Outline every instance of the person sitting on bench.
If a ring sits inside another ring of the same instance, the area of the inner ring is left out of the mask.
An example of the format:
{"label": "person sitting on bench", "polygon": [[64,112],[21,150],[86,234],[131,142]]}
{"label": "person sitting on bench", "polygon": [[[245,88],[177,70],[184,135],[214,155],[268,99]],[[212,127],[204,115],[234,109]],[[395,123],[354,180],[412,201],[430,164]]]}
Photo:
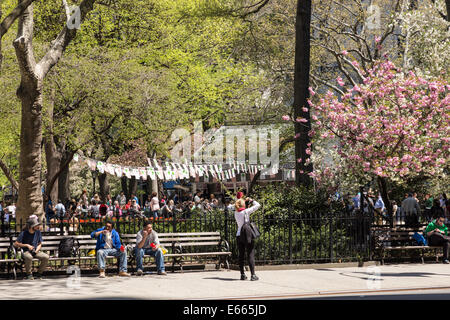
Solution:
{"label": "person sitting on bench", "polygon": [[100,271],[100,278],[105,278],[105,261],[107,256],[114,256],[119,258],[120,268],[119,272],[119,276],[129,277],[130,276],[127,272],[127,256],[126,251],[121,244],[120,238],[118,232],[113,228],[114,226],[113,222],[109,220],[105,220],[105,227],[100,228],[96,230],[91,233],[91,238],[97,239],[96,249],[97,255],[98,266]]}
{"label": "person sitting on bench", "polygon": [[440,215],[434,220],[429,223],[425,230],[425,233],[428,239],[428,244],[431,246],[443,246],[443,263],[449,264],[448,256],[449,252],[449,246],[450,238],[448,235],[448,227],[444,223],[445,219],[444,215]]}
{"label": "person sitting on bench", "polygon": [[19,235],[17,239],[14,244],[15,247],[23,249],[23,256],[25,264],[25,269],[27,276],[27,280],[33,280],[32,267],[32,262],[33,258],[39,259],[40,263],[37,278],[42,280],[42,275],[48,263],[49,257],[46,253],[40,252],[42,245],[42,235],[40,230],[41,224],[36,217],[31,217],[27,220],[25,229]]}
{"label": "person sitting on bench", "polygon": [[162,251],[160,247],[160,244],[157,233],[152,229],[152,225],[150,221],[145,221],[144,224],[143,229],[137,233],[136,240],[135,254],[136,258],[137,270],[137,275],[139,276],[143,274],[143,258],[144,254],[149,255],[155,257],[158,275],[166,275],[164,261],[164,256]]}

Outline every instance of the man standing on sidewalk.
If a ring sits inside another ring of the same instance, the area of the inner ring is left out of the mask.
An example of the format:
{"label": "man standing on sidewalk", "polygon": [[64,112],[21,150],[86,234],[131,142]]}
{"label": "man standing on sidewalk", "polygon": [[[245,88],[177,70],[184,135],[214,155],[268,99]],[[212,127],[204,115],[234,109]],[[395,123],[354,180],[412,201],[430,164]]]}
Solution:
{"label": "man standing on sidewalk", "polygon": [[107,256],[114,256],[119,258],[120,268],[119,272],[119,276],[127,277],[131,276],[127,272],[127,259],[126,250],[123,249],[118,232],[114,228],[113,222],[106,219],[105,226],[96,230],[91,233],[91,238],[97,239],[96,249],[97,255],[98,266],[100,271],[100,278],[105,278],[105,268],[106,260],[105,262]]}
{"label": "man standing on sidewalk", "polygon": [[439,215],[436,219],[429,223],[425,230],[425,233],[428,238],[428,244],[431,246],[443,246],[443,263],[449,264],[448,256],[449,252],[449,246],[450,238],[448,235],[448,228],[444,223],[445,219],[444,215]]}
{"label": "man standing on sidewalk", "polygon": [[149,255],[155,257],[158,275],[166,275],[164,261],[164,257],[160,244],[157,233],[152,229],[152,225],[149,221],[145,221],[143,229],[137,233],[136,242],[135,252],[137,268],[137,275],[143,275],[143,258],[144,254]]}
{"label": "man standing on sidewalk", "polygon": [[26,223],[26,229],[20,233],[14,245],[15,247],[23,249],[23,256],[25,263],[25,269],[27,276],[27,280],[34,280],[32,272],[32,262],[33,258],[39,259],[40,263],[37,278],[42,280],[42,275],[48,263],[49,257],[46,253],[40,252],[42,245],[42,235],[40,229],[41,224],[37,219],[29,218]]}

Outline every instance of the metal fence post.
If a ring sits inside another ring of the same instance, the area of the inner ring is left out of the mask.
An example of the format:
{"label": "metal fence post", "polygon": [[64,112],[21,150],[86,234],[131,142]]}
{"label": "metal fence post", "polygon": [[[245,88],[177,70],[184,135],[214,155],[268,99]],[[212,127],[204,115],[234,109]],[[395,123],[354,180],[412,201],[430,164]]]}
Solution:
{"label": "metal fence post", "polygon": [[173,224],[173,232],[176,233],[177,231],[177,222],[176,220],[177,216],[176,218],[177,214],[175,210],[173,212],[172,226]]}
{"label": "metal fence post", "polygon": [[289,263],[292,264],[293,262],[293,233],[293,222],[292,211],[290,210],[288,214],[288,218],[289,224],[288,222],[289,228]]}
{"label": "metal fence post", "polygon": [[328,217],[330,218],[329,225],[330,241],[329,246],[330,262],[333,262],[334,259],[333,254],[333,222],[333,218],[332,214]]}
{"label": "metal fence post", "polygon": [[224,216],[225,218],[224,223],[224,227],[225,239],[229,244],[229,236],[228,219],[228,208],[225,208]]}

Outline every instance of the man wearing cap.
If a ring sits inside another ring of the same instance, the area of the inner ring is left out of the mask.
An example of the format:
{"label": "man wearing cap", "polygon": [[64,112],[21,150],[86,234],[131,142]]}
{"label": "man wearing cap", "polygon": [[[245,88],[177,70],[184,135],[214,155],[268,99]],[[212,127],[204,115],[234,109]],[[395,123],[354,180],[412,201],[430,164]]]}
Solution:
{"label": "man wearing cap", "polygon": [[14,245],[15,247],[23,249],[23,256],[25,263],[25,270],[27,275],[27,279],[32,280],[34,279],[31,271],[33,258],[39,259],[40,263],[37,278],[42,280],[42,275],[48,263],[49,257],[46,253],[40,252],[42,245],[42,235],[40,229],[41,224],[36,217],[30,217],[27,221],[25,230],[20,233]]}

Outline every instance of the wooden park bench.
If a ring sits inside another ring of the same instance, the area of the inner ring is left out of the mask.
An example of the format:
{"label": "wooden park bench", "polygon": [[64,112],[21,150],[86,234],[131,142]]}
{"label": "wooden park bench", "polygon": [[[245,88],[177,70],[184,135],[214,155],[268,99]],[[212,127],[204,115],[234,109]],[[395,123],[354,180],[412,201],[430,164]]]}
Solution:
{"label": "wooden park bench", "polygon": [[0,237],[0,267],[3,271],[6,267],[7,274],[13,273],[14,278],[15,280],[17,275],[16,271],[20,263],[20,259],[16,259],[16,253],[15,249],[12,245],[13,241],[13,237]]}
{"label": "wooden park bench", "polygon": [[[183,266],[187,260],[192,263],[194,259],[198,262],[207,258],[215,257],[217,261],[216,268],[220,268],[221,263],[229,270],[229,264],[228,259],[231,254],[228,243],[220,238],[220,232],[201,232],[197,233],[162,233],[158,234],[161,245],[169,251],[165,256],[166,259],[172,259],[172,272],[174,272],[175,265],[179,265],[182,272]],[[90,237],[90,235],[43,235],[43,241],[41,251],[50,255],[48,268],[51,270],[66,270],[66,260],[69,265],[77,263],[82,268],[97,268],[97,258],[95,254],[89,254],[90,251],[95,250],[97,240]],[[17,237],[7,237],[5,238],[0,238],[0,253],[4,253],[0,262],[7,264],[8,270],[8,274],[12,272],[16,280],[18,270],[24,273],[24,260],[21,258],[22,250],[12,246]],[[58,257],[59,242],[63,239],[72,237],[78,241],[79,247],[76,256],[72,257]],[[126,248],[129,268],[132,268],[135,259],[134,248],[136,244],[136,234],[124,234],[120,236],[122,243]],[[118,268],[119,259],[110,255],[107,259],[116,259]],[[144,259],[150,257],[144,255]],[[216,250],[206,250],[212,248]],[[38,261],[38,259],[33,259],[33,261]]]}
{"label": "wooden park bench", "polygon": [[394,228],[373,228],[372,233],[375,240],[375,250],[379,251],[379,255],[381,260],[381,264],[384,264],[386,254],[391,251],[416,251],[420,253],[421,262],[424,263],[424,253],[428,250],[434,250],[434,254],[437,262],[438,262],[438,250],[442,250],[442,246],[427,246],[419,245],[413,237],[414,233],[417,232],[423,234],[425,227],[422,227],[417,229],[401,227],[396,227]]}
{"label": "wooden park bench", "polygon": [[[175,265],[179,266],[182,273],[184,265],[204,264],[213,258],[216,263],[216,269],[219,269],[222,264],[226,269],[230,269],[229,260],[231,254],[228,242],[221,238],[220,232],[195,232],[191,233],[157,233],[161,246],[167,249],[169,253],[165,254],[165,258],[172,259],[172,272],[174,272]],[[135,264],[136,260],[134,249],[136,245],[136,234],[123,234],[121,237],[122,243],[128,247],[129,264],[131,268]],[[151,256],[144,255],[144,259]]]}

